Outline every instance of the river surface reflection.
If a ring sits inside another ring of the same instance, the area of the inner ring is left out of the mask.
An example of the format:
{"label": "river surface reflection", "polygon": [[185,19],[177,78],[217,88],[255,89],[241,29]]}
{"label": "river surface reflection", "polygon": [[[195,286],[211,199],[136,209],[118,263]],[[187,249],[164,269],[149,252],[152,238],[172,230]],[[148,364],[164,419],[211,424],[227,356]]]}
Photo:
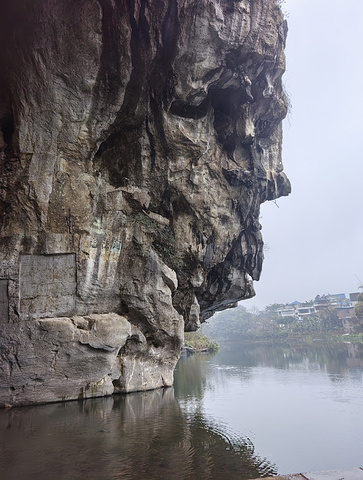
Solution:
{"label": "river surface reflection", "polygon": [[177,367],[174,388],[149,392],[34,407],[14,408],[0,411],[0,480],[67,479],[246,479],[282,473],[363,466],[362,450],[363,444],[363,345],[342,345],[329,347],[319,343],[311,347],[231,345],[222,347],[218,354],[182,358]]}

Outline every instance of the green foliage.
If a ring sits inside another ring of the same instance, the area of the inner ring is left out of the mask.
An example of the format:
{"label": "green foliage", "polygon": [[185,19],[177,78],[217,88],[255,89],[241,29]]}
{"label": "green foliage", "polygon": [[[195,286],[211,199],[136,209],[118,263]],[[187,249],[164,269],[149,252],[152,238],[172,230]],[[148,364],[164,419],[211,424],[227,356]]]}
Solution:
{"label": "green foliage", "polygon": [[318,316],[320,320],[321,324],[321,328],[323,331],[336,330],[341,328],[342,327],[342,323],[339,317],[338,317],[336,309],[333,308],[329,306],[327,306],[318,312]]}
{"label": "green foliage", "polygon": [[355,315],[359,320],[363,319],[363,292],[359,294],[357,298],[358,303],[355,305],[354,310]]}
{"label": "green foliage", "polygon": [[267,316],[272,319],[275,319],[277,323],[279,323],[281,319],[277,312],[284,305],[275,303],[267,306],[266,306],[264,311]]}
{"label": "green foliage", "polygon": [[325,333],[343,330],[342,323],[335,309],[329,306],[327,306],[318,311],[317,313],[305,316],[301,319],[294,318],[290,323],[285,322],[285,318],[283,318],[285,330],[292,334],[297,333],[305,334],[314,333]]}
{"label": "green foliage", "polygon": [[137,223],[145,234],[149,237],[153,248],[162,259],[168,266],[176,271],[182,267],[182,263],[175,253],[175,240],[173,230],[168,226],[162,225],[144,213],[137,213],[129,217],[129,221],[132,223]]}
{"label": "green foliage", "polygon": [[360,333],[356,334],[351,334],[342,336],[341,339],[345,342],[356,343],[363,344],[363,333]]}
{"label": "green foliage", "polygon": [[226,310],[217,314],[209,320],[207,324],[202,324],[202,332],[209,336],[209,337],[218,341],[240,340],[253,339],[272,337],[278,337],[282,335],[279,327],[275,320],[268,317],[264,313],[259,311],[252,313],[242,306],[238,306],[237,308]]}
{"label": "green foliage", "polygon": [[185,332],[184,340],[185,344],[194,348],[197,352],[206,350],[210,352],[215,352],[219,351],[219,345],[214,341],[210,339],[204,335],[198,332]]}
{"label": "green foliage", "polygon": [[[354,308],[354,312],[357,318],[359,319],[363,319],[363,301],[358,301]],[[358,298],[359,300],[359,297]]]}
{"label": "green foliage", "polygon": [[240,306],[234,309],[221,312],[217,314],[209,320],[207,324],[202,324],[202,332],[217,341],[283,339],[290,335],[310,335],[336,333],[343,332],[342,324],[335,309],[330,307],[326,307],[315,314],[305,316],[302,320],[292,316],[284,317],[278,316],[277,311],[280,305],[274,304],[265,308],[265,310],[252,313],[244,307]]}
{"label": "green foliage", "polygon": [[292,316],[283,316],[285,317],[278,316],[277,319],[277,323],[280,324],[288,325],[294,323],[296,320],[296,318]]}

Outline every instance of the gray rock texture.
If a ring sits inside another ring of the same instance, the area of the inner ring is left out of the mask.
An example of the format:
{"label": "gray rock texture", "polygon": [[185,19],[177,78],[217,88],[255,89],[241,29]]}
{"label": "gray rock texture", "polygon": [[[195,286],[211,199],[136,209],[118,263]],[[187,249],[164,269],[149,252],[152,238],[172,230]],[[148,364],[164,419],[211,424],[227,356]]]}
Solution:
{"label": "gray rock texture", "polygon": [[281,81],[285,66],[284,49],[287,27],[276,0],[34,0],[13,0],[1,16],[2,61],[0,99],[0,323],[1,332],[0,404],[25,404],[99,396],[171,385],[185,330],[194,330],[212,314],[254,294],[252,281],[259,279],[263,257],[259,217],[260,203],[290,193],[290,185],[281,168],[281,123],[288,109]]}

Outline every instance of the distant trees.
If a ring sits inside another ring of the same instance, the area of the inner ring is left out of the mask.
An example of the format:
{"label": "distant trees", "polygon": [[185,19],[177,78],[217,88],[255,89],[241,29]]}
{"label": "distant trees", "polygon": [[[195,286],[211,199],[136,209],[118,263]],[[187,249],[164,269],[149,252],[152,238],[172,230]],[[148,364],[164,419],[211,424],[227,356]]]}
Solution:
{"label": "distant trees", "polygon": [[281,319],[281,318],[278,313],[278,310],[284,305],[275,303],[267,306],[266,306],[264,311],[268,317],[269,316],[272,319],[276,320],[278,323]]}
{"label": "distant trees", "polygon": [[[292,316],[282,316],[278,314],[278,310],[283,306],[279,304],[273,304],[266,307],[264,310],[251,312],[242,306],[229,310],[218,313],[202,326],[202,333],[213,339],[220,341],[245,340],[257,340],[285,338],[289,335],[305,335],[322,333],[337,332],[343,333],[343,328],[341,320],[338,316],[336,309],[331,306],[325,306],[315,313],[300,318]],[[362,316],[363,314],[363,294],[362,296]]]}
{"label": "distant trees", "polygon": [[321,328],[323,331],[336,330],[342,328],[342,322],[340,318],[338,316],[336,309],[330,306],[328,306],[321,309],[318,313],[318,314],[321,324]]}
{"label": "distant trees", "polygon": [[207,324],[203,324],[202,329],[202,333],[212,339],[223,340],[227,340],[232,337],[240,339],[248,337],[255,328],[256,330],[256,323],[255,323],[257,315],[248,311],[244,306],[238,306],[238,307],[220,312],[210,319]]}
{"label": "distant trees", "polygon": [[357,318],[361,320],[362,318],[363,320],[363,293],[360,293],[357,298],[358,302],[355,306],[354,308],[354,312]]}
{"label": "distant trees", "polygon": [[294,323],[296,320],[297,319],[293,316],[288,316],[280,317],[282,316],[277,316],[276,320],[279,325],[288,325]]}

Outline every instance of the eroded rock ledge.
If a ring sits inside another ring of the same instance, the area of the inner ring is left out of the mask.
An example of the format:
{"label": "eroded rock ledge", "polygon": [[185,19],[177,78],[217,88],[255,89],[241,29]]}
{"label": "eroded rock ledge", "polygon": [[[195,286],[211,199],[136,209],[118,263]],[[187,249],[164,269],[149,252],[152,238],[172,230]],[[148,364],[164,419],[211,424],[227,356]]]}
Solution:
{"label": "eroded rock ledge", "polygon": [[0,404],[24,404],[81,398],[155,388],[172,384],[173,370],[179,356],[184,330],[192,330],[214,313],[254,294],[252,281],[259,279],[263,257],[259,218],[260,203],[290,193],[290,185],[281,168],[281,122],[288,108],[280,80],[284,70],[284,47],[287,28],[276,0],[170,0],[166,1],[142,0],[17,0],[1,18],[2,62],[0,110],[0,319],[1,337]]}

